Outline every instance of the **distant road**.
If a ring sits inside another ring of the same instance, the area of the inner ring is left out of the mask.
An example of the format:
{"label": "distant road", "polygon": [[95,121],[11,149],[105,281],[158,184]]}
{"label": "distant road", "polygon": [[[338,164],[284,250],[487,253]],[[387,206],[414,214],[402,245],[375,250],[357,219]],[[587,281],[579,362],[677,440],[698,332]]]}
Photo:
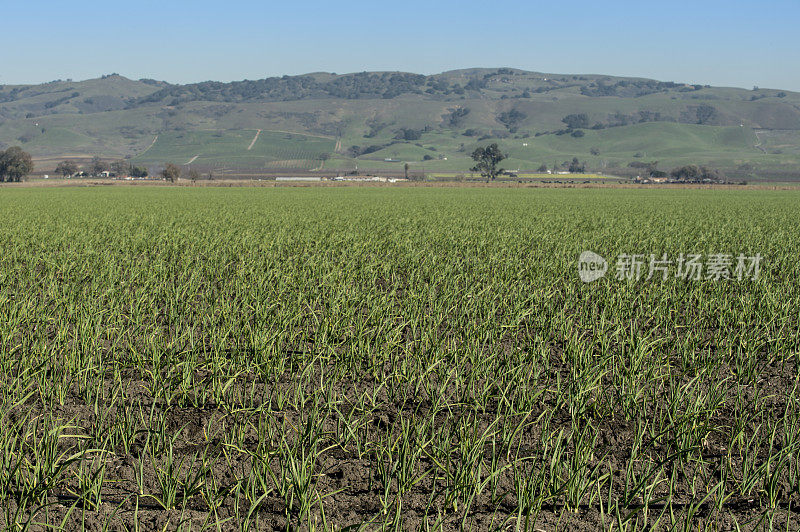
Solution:
{"label": "distant road", "polygon": [[760,131],[755,131],[754,129],[754,133],[757,138],[758,142],[758,143],[754,145],[754,147],[766,154],[767,150],[762,146],[763,144],[761,137],[759,135]]}
{"label": "distant road", "polygon": [[142,155],[145,153],[151,148],[153,147],[153,146],[156,142],[159,136],[160,135],[156,135],[150,145],[142,152],[138,155]]}
{"label": "distant road", "polygon": [[185,165],[188,165],[194,162],[199,156],[200,155],[195,155],[195,156],[190,159],[190,160],[185,163]]}
{"label": "distant road", "polygon": [[259,137],[262,130],[260,129],[258,129],[255,135],[247,149],[249,151],[252,149],[255,143]]}

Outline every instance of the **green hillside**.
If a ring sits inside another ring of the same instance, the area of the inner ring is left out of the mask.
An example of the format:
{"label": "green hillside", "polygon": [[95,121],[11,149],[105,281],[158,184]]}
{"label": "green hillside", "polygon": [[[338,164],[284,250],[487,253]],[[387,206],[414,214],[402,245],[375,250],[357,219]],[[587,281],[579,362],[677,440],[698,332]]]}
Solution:
{"label": "green hillside", "polygon": [[155,164],[165,161],[171,161],[185,165],[195,164],[201,166],[220,164],[268,169],[283,168],[303,168],[310,169],[319,166],[324,155],[332,152],[335,146],[335,141],[329,138],[272,131],[246,130],[222,130],[218,131],[200,131],[170,132],[159,134],[153,145],[132,159],[136,164]]}
{"label": "green hillside", "polygon": [[[115,75],[79,82],[61,81],[29,86],[0,86],[0,146],[19,145],[33,154],[40,169],[52,168],[60,158],[123,158],[153,166],[167,162],[204,167],[224,165],[264,172],[274,169],[401,169],[406,162],[416,170],[464,172],[472,165],[468,155],[477,146],[497,141],[510,155],[507,168],[534,169],[545,163],[549,168],[577,157],[593,170],[624,173],[632,162],[656,162],[662,170],[685,163],[712,164],[737,177],[770,179],[800,176],[800,94],[776,89],[748,90],[595,75],[558,75],[506,69],[468,69],[431,76],[388,72],[339,75],[322,73],[231,83],[211,82],[180,86],[151,80],[131,80]],[[260,137],[250,146],[258,129]]]}

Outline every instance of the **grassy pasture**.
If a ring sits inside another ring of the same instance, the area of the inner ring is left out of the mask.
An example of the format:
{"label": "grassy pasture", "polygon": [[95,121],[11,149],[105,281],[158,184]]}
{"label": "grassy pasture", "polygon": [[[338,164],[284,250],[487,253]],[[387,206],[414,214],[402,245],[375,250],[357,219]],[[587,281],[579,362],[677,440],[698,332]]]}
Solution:
{"label": "grassy pasture", "polygon": [[172,132],[158,135],[156,143],[133,159],[137,162],[189,164],[205,165],[214,164],[228,164],[258,168],[315,167],[319,165],[321,156],[332,152],[335,142],[331,139],[298,134],[262,130],[253,144],[257,130]]}
{"label": "grassy pasture", "polygon": [[[799,284],[800,193],[792,191],[517,189],[244,189],[123,187],[78,189],[0,189],[0,206],[8,225],[0,235],[0,525],[4,528],[253,530],[358,528],[519,530],[797,529],[800,488]],[[578,280],[577,257],[588,248],[610,259],[620,254],[740,253],[764,256],[759,280],[617,280],[612,273],[591,285]]]}
{"label": "grassy pasture", "polygon": [[[748,160],[758,164],[777,164],[790,161],[794,154],[788,147],[785,154],[764,154],[755,147],[758,139],[751,129],[738,127],[721,127],[659,122],[604,129],[598,131],[586,130],[584,137],[576,138],[569,135],[532,135],[527,138],[484,139],[480,141],[473,137],[436,131],[424,134],[419,141],[396,143],[359,158],[356,162],[363,168],[395,168],[397,163],[383,162],[387,158],[410,162],[415,169],[423,168],[434,173],[463,172],[473,164],[468,155],[477,147],[496,141],[509,156],[502,166],[512,169],[533,170],[544,164],[551,167],[577,157],[594,169],[606,167],[609,173],[613,173],[613,166],[625,166],[632,161],[659,161],[659,168],[666,169],[685,164],[704,163],[730,168]],[[391,136],[379,136],[371,139],[346,138],[346,143],[362,146],[390,144],[396,142]],[[594,147],[600,151],[598,155],[591,154]],[[423,161],[427,154],[433,160]],[[352,159],[343,162],[352,164]]]}

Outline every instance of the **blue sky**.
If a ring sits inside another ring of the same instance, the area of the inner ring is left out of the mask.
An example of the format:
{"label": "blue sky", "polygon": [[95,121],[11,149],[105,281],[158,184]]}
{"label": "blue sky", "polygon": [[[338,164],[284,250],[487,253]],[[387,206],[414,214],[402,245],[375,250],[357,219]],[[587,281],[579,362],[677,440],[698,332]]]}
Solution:
{"label": "blue sky", "polygon": [[800,41],[793,36],[800,21],[800,4],[797,0],[755,1],[568,1],[442,0],[389,2],[375,1],[188,1],[180,0],[109,2],[75,0],[71,2],[31,0],[4,5],[0,49],[0,84],[42,82],[57,79],[87,79],[114,72],[133,78],[147,77],[182,83],[209,80],[225,81],[318,71],[349,72],[369,70],[397,70],[426,73],[477,66],[512,67],[555,73],[591,73],[648,77],[662,80],[745,87],[757,86],[800,90]]}

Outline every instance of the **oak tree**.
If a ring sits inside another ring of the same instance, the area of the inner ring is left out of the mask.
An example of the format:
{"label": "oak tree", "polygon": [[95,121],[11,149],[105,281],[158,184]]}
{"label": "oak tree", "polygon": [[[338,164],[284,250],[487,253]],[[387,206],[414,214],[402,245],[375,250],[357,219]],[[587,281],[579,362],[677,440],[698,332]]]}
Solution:
{"label": "oak tree", "polygon": [[167,181],[171,182],[175,182],[179,178],[181,174],[181,168],[173,163],[167,163],[161,173],[162,178]]}
{"label": "oak tree", "polygon": [[502,153],[498,145],[495,143],[485,147],[479,147],[470,155],[477,164],[470,169],[475,172],[480,172],[482,177],[486,178],[487,181],[496,179],[504,170],[498,166],[501,162],[507,158],[507,155]]}
{"label": "oak tree", "polygon": [[6,181],[9,182],[20,182],[23,177],[32,172],[34,167],[31,155],[17,146],[13,146],[4,151],[0,152],[0,182]]}
{"label": "oak tree", "polygon": [[56,165],[55,172],[63,177],[70,177],[78,172],[78,168],[76,163],[72,161],[66,160]]}

